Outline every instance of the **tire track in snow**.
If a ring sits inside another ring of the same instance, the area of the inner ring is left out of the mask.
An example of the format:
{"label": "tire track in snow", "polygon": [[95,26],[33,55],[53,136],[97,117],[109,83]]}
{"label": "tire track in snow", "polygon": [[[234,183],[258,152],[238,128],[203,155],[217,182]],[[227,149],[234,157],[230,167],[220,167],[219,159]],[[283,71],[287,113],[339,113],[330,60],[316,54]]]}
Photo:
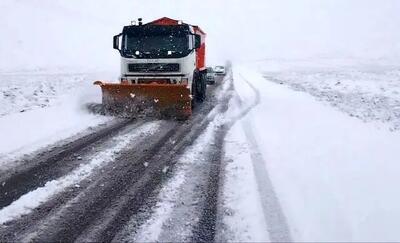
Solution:
{"label": "tire track in snow", "polygon": [[[216,231],[218,230],[219,210],[220,205],[219,200],[221,192],[221,172],[222,164],[224,139],[227,133],[234,124],[249,113],[260,101],[259,95],[255,102],[246,107],[243,107],[239,113],[232,116],[227,113],[229,102],[233,96],[233,81],[231,76],[228,76],[229,84],[226,85],[224,95],[220,94],[221,100],[219,105],[219,109],[215,109],[209,114],[215,115],[217,112],[218,116],[210,125],[202,136],[206,136],[208,143],[212,143],[212,147],[208,144],[201,145],[201,137],[199,143],[193,146],[184,156],[194,157],[191,166],[185,165],[177,171],[173,178],[161,191],[152,216],[149,220],[139,227],[139,232],[127,237],[136,241],[179,241],[210,242],[216,240]],[[201,161],[195,158],[195,154],[202,155]],[[117,241],[126,239],[127,238],[117,238]],[[198,170],[195,174],[193,170]],[[136,231],[131,228],[130,231]]]}
{"label": "tire track in snow", "polygon": [[[119,222],[128,222],[131,217],[141,212],[142,208],[147,206],[149,199],[153,194],[153,192],[166,178],[164,171],[166,166],[173,167],[179,157],[186,147],[190,146],[204,130],[210,121],[208,117],[199,116],[193,122],[184,126],[180,123],[175,124],[168,133],[159,140],[144,156],[124,158],[119,159],[120,163],[130,163],[135,160],[137,165],[147,164],[147,166],[141,166],[141,170],[130,170],[118,176],[118,180],[124,181],[123,186],[118,189],[124,194],[115,196],[115,198],[110,200],[112,207],[100,208],[96,209],[98,217],[94,217],[90,222],[86,221],[81,225],[78,232],[71,232],[71,225],[68,230],[57,227],[55,234],[45,231],[33,240],[39,240],[50,241],[61,238],[83,242],[111,241],[123,227]],[[68,218],[72,219],[78,215],[75,208],[72,213],[68,213]],[[114,182],[104,187],[111,187]],[[60,226],[65,227],[65,220]],[[123,184],[120,181],[119,186]]]}
{"label": "tire track in snow", "polygon": [[[135,121],[129,120],[122,120],[108,126],[100,130],[89,134],[55,148],[51,148],[41,152],[31,158],[24,159],[20,162],[16,162],[22,165],[11,171],[7,171],[0,176],[0,209],[9,205],[23,195],[36,188],[44,186],[47,182],[55,179],[69,172],[80,164],[82,163],[81,159],[85,151],[95,143],[111,136],[130,124],[131,124]],[[137,126],[143,124],[143,122],[137,122]]]}
{"label": "tire track in snow", "polygon": [[135,215],[126,226],[116,237],[113,241],[118,242],[124,241],[145,242],[159,241],[170,242],[201,241],[213,241],[215,233],[218,202],[220,163],[223,140],[226,129],[225,124],[224,114],[228,108],[228,103],[231,97],[232,86],[230,82],[225,82],[218,90],[216,99],[211,102],[219,104],[212,110],[208,114],[203,127],[198,134],[193,145],[185,149],[184,153],[177,157],[177,165],[168,169],[170,175],[165,184],[160,188],[148,200],[153,203],[147,203],[142,213]]}
{"label": "tire track in snow", "polygon": [[134,127],[135,132],[121,135],[115,138],[114,139],[115,145],[106,150],[94,155],[92,159],[87,164],[83,164],[70,173],[58,179],[49,181],[42,187],[40,187],[23,195],[9,205],[0,210],[0,225],[26,214],[27,214],[54,195],[62,191],[66,188],[77,184],[92,174],[94,170],[105,165],[106,164],[111,162],[116,158],[116,153],[120,151],[137,139],[143,133],[147,133],[156,131],[160,124],[160,122],[151,122],[138,127]]}
{"label": "tire track in snow", "polygon": [[190,241],[193,229],[198,222],[202,212],[202,208],[206,202],[203,192],[207,190],[204,179],[209,177],[211,170],[208,158],[210,148],[215,146],[214,131],[216,124],[211,123],[206,129],[205,133],[199,136],[198,141],[178,159],[178,170],[174,171],[174,175],[161,189],[157,197],[157,203],[151,218],[140,227],[137,233],[128,237],[137,242],[154,242],[158,241],[167,242],[181,242]]}
{"label": "tire track in snow", "polygon": [[256,101],[243,109],[237,114],[232,116],[228,113],[229,107],[229,102],[232,101],[234,88],[232,70],[230,70],[228,78],[229,82],[228,88],[224,91],[229,94],[224,96],[220,105],[222,107],[219,119],[212,125],[216,126],[215,131],[213,131],[215,147],[209,154],[209,162],[211,168],[208,177],[208,183],[206,192],[206,204],[203,208],[203,212],[197,224],[193,229],[193,233],[191,241],[200,242],[210,242],[216,240],[216,235],[220,222],[220,212],[219,212],[221,204],[220,199],[222,194],[221,187],[222,189],[221,172],[223,166],[222,162],[224,155],[224,141],[228,132],[233,126],[250,112],[261,100],[259,94],[256,98]]}
{"label": "tire track in snow", "polygon": [[225,86],[223,88],[225,95],[221,93],[219,97],[220,115],[213,124],[217,128],[213,131],[214,139],[214,149],[209,152],[208,161],[210,169],[208,176],[207,190],[205,191],[206,197],[206,203],[201,216],[197,225],[193,230],[193,233],[191,241],[198,242],[208,242],[215,241],[215,239],[218,221],[219,199],[221,183],[221,174],[223,153],[224,139],[231,126],[233,125],[238,118],[237,117],[231,118],[227,117],[227,113],[229,109],[229,103],[233,96],[233,89],[234,91],[232,69],[230,69],[228,77],[223,80],[229,79],[229,83]]}
{"label": "tire track in snow", "polygon": [[[251,125],[248,120],[244,119],[242,125],[246,137],[251,149],[250,152],[250,156],[253,163],[253,170],[257,184],[264,216],[268,229],[267,228],[271,242],[291,242],[292,240],[288,224],[270,178],[266,166],[266,162],[261,153]],[[255,99],[252,105],[251,105],[242,112],[243,117],[253,108],[261,103],[261,96],[258,90],[241,74],[240,75],[242,79],[253,91],[255,95]],[[240,106],[243,106],[243,101],[238,94],[237,96]]]}

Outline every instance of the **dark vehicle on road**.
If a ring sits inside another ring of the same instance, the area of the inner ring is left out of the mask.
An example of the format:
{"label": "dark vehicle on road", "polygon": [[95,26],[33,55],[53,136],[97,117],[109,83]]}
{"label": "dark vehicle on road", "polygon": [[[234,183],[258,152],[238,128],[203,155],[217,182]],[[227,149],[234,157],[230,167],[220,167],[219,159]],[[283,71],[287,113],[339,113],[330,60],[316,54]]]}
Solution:
{"label": "dark vehicle on road", "polygon": [[216,76],[214,71],[212,67],[208,67],[207,70],[206,78],[207,82],[207,84],[211,85],[215,84],[215,79],[216,79],[215,75]]}

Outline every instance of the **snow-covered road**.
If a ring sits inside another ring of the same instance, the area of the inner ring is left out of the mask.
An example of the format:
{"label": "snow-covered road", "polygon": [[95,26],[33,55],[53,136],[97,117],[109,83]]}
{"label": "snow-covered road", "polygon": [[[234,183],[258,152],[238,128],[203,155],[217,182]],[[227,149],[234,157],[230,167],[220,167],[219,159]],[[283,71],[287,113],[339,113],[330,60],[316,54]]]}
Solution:
{"label": "snow-covered road", "polygon": [[[99,241],[146,239],[144,234],[150,229],[158,230],[159,234],[151,237],[158,239],[210,240],[214,239],[218,205],[218,190],[223,141],[226,132],[224,115],[229,107],[232,80],[229,75],[224,85],[209,86],[209,100],[195,108],[193,116],[185,122],[163,120],[155,122],[149,118],[131,120],[115,119],[105,126],[99,126],[88,130],[82,135],[75,135],[67,140],[24,157],[12,166],[5,166],[0,174],[0,240],[9,241],[51,241],[58,240]],[[186,227],[179,234],[171,234],[174,228]],[[179,184],[181,172],[185,178],[185,183]],[[194,192],[190,195],[185,192],[187,188]],[[187,216],[183,218],[179,217],[177,211]],[[171,197],[168,193],[181,195]],[[216,141],[210,144],[210,138]],[[6,159],[4,164],[11,162]],[[170,219],[176,219],[172,224]]]}
{"label": "snow-covered road", "polygon": [[[53,100],[44,106],[20,102],[7,96],[1,102],[14,106],[0,120],[0,131],[10,138],[1,140],[0,189],[0,240],[40,240],[49,241],[59,239],[85,241],[109,240],[122,241],[265,241],[398,241],[397,222],[400,217],[400,199],[397,195],[400,134],[397,130],[388,128],[387,123],[377,123],[354,116],[324,100],[324,92],[317,96],[307,88],[294,90],[288,82],[276,81],[287,75],[284,69],[279,75],[256,70],[250,65],[237,65],[225,78],[222,84],[209,87],[209,98],[205,104],[196,108],[193,116],[188,122],[139,120],[131,121],[93,115],[82,109],[82,104],[97,100],[99,94],[84,77],[76,78],[76,84],[54,83],[55,87],[39,92]],[[16,89],[3,83],[2,90],[14,90],[26,97],[36,96],[34,87],[47,87],[51,82],[51,75],[45,75],[46,81],[28,84],[25,91],[22,84]],[[295,80],[298,85],[318,87],[308,81]],[[314,75],[313,82],[325,82]],[[380,89],[371,89],[371,93],[378,95]],[[19,108],[27,106],[27,110],[20,113]],[[353,74],[353,80],[361,77]]]}

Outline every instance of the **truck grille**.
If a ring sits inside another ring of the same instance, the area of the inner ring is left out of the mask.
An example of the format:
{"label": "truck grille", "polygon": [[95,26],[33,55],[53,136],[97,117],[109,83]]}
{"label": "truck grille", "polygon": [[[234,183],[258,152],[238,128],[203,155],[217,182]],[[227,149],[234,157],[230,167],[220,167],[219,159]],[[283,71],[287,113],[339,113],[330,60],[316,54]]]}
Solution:
{"label": "truck grille", "polygon": [[128,71],[130,72],[149,73],[158,72],[156,73],[171,72],[179,72],[180,70],[180,65],[177,63],[137,63],[133,64],[128,64]]}

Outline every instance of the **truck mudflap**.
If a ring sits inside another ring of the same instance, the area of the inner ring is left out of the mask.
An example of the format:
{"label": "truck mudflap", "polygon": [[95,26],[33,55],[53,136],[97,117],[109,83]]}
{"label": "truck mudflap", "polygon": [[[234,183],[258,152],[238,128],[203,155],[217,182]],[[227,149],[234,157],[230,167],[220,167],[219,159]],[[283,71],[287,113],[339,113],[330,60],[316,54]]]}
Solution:
{"label": "truck mudflap", "polygon": [[145,84],[104,83],[100,81],[97,81],[93,83],[100,86],[102,90],[102,101],[104,110],[106,114],[116,115],[124,117],[135,117],[143,115],[148,116],[152,116],[164,118],[186,119],[190,117],[192,113],[190,89],[186,85],[174,84],[159,84],[155,83]]}

